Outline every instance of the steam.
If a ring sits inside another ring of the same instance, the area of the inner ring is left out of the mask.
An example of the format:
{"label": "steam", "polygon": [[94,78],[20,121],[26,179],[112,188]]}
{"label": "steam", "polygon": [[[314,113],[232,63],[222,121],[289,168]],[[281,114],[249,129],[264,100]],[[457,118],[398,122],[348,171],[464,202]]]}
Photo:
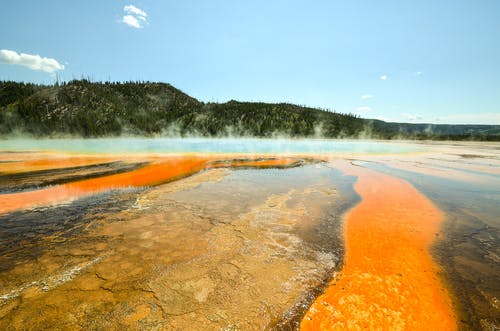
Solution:
{"label": "steam", "polygon": [[196,138],[192,137],[186,138],[122,138],[72,139],[38,139],[8,140],[0,142],[0,150],[5,152],[14,151],[40,151],[51,150],[65,153],[102,154],[114,154],[133,155],[137,153],[149,153],[172,154],[186,153],[209,154],[213,153],[222,154],[245,154],[254,155],[287,153],[292,154],[330,154],[335,155],[347,153],[396,153],[409,151],[415,148],[408,146],[402,147],[397,144],[363,140],[302,139],[274,138]]}

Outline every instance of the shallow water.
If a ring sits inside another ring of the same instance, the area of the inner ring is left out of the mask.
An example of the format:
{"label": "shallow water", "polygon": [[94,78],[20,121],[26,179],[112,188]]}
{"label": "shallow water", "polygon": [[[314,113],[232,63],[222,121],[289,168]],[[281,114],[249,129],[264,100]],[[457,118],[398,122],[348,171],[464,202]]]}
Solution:
{"label": "shallow water", "polygon": [[[500,322],[498,303],[500,186],[500,147],[494,144],[424,144],[315,140],[133,139],[89,140],[0,140],[0,295],[0,329],[186,329],[215,330],[298,329],[305,313],[317,304],[326,309],[320,314],[307,313],[307,329],[317,329],[323,322],[336,320],[347,329],[357,327],[360,315],[365,325],[409,328],[441,311],[460,329],[494,329]],[[348,302],[358,315],[347,318],[338,302],[323,300],[321,294],[350,278],[351,259],[344,249],[346,243],[360,247],[359,256],[371,257],[372,262],[357,265],[370,270],[370,278],[392,283],[401,293],[391,300],[388,292],[363,290],[369,279],[361,270],[359,287],[341,285],[350,291],[331,296]],[[419,254],[411,268],[388,254],[411,251],[413,246]],[[367,226],[380,227],[387,239],[376,239]],[[403,199],[403,193],[394,195],[398,187],[416,196]],[[423,219],[417,200],[428,208]],[[417,307],[410,298],[417,296],[424,302]],[[426,299],[423,293],[433,293],[439,300]],[[356,291],[362,291],[364,298],[356,301]],[[401,277],[410,269],[413,277]],[[362,212],[369,202],[372,210]],[[426,280],[420,287],[414,280]],[[379,245],[370,246],[370,237]],[[390,306],[399,300],[405,304]]]}

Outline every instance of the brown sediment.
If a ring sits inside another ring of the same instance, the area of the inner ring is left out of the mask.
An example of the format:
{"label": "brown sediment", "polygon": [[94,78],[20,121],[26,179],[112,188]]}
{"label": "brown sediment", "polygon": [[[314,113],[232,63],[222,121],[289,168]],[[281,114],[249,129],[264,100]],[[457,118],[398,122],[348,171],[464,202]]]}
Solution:
{"label": "brown sediment", "polygon": [[245,168],[247,167],[252,168],[256,167],[261,168],[286,168],[296,166],[303,164],[307,160],[300,159],[283,157],[277,158],[267,157],[269,158],[257,158],[253,159],[249,158],[232,159],[224,160],[218,160],[211,163],[211,168],[222,167],[232,167]]}
{"label": "brown sediment", "polygon": [[431,202],[405,181],[360,167],[354,167],[343,161],[337,161],[334,165],[349,174],[359,176],[355,188],[362,198],[362,202],[348,213],[345,223],[345,234],[346,248],[345,263],[341,272],[330,284],[324,293],[316,299],[301,322],[301,330],[357,330],[364,329],[397,330],[456,330],[456,323],[450,299],[438,276],[438,267],[433,261],[428,250],[439,231],[439,225],[444,216]]}
{"label": "brown sediment", "polygon": [[[265,158],[238,160],[232,162],[230,158],[224,162],[208,162],[216,160],[209,157],[183,156],[172,156],[153,159],[151,163],[139,169],[124,173],[120,173],[108,176],[83,180],[27,192],[3,194],[0,209],[0,213],[10,212],[15,210],[64,202],[72,199],[106,190],[133,187],[153,186],[184,177],[205,169],[225,167],[282,167],[299,165],[301,161],[293,158]],[[38,163],[31,161],[34,165],[24,165],[24,172],[32,166],[38,169]],[[40,163],[47,167],[47,159]],[[92,158],[85,158],[85,162],[91,162]],[[101,159],[97,157],[94,161]]]}
{"label": "brown sediment", "polygon": [[459,319],[458,330],[497,330],[500,325],[500,308],[497,303],[500,292],[498,277],[500,273],[500,266],[498,256],[500,250],[497,246],[500,234],[497,227],[488,225],[479,217],[471,215],[466,215],[461,211],[453,208],[454,209],[445,209],[448,217],[443,229],[444,235],[434,249],[435,257],[443,269],[443,274],[452,292],[453,303]]}
{"label": "brown sediment", "polygon": [[[336,181],[328,179],[331,170],[322,165],[287,171],[235,171],[220,169],[203,172],[185,179],[139,192],[134,206],[114,211],[103,210],[100,218],[93,207],[85,217],[100,224],[80,233],[74,239],[51,244],[52,237],[38,245],[51,247],[35,259],[30,259],[0,274],[0,329],[94,329],[227,330],[231,329],[256,330],[269,328],[294,305],[300,304],[303,294],[318,286],[338,261],[337,251],[308,243],[308,230],[320,229],[326,243],[336,243],[337,235],[331,237],[331,226],[336,228],[341,220],[333,222],[326,211],[338,210],[343,199],[340,192],[331,188]],[[71,209],[80,210],[78,203],[86,199],[80,199],[71,204],[53,209]],[[304,178],[296,179],[297,174],[304,174]],[[124,206],[120,200],[115,204]]]}

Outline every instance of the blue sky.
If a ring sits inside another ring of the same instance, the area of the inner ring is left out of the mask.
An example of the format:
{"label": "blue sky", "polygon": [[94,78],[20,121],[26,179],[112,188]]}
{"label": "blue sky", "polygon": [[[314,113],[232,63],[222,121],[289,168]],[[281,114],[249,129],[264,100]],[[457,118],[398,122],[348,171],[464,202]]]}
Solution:
{"label": "blue sky", "polygon": [[35,1],[17,0],[2,2],[0,8],[0,79],[52,83],[57,75],[64,80],[85,77],[95,80],[144,80],[168,82],[200,100],[221,102],[233,99],[244,101],[288,102],[355,113],[367,118],[409,122],[500,124],[500,0],[488,0],[353,1],[244,0],[139,0]]}

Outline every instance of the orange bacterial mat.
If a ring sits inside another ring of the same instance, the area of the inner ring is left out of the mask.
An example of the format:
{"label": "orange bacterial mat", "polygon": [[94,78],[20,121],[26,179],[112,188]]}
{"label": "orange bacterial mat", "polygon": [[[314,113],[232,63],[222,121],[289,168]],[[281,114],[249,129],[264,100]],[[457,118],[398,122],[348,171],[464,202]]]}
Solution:
{"label": "orange bacterial mat", "polygon": [[331,283],[322,295],[318,297],[308,310],[301,323],[301,330],[456,330],[456,323],[450,299],[438,276],[438,270],[429,253],[429,248],[439,231],[439,226],[444,216],[429,200],[405,181],[360,167],[355,167],[344,161],[338,161],[333,164],[345,173],[359,177],[355,187],[362,200],[347,216],[345,222],[345,235],[346,251],[344,267]]}
{"label": "orange bacterial mat", "polygon": [[[299,160],[291,158],[270,158],[248,159],[241,161],[224,160],[223,158],[184,156],[173,156],[154,159],[150,164],[143,167],[129,172],[96,178],[78,181],[32,191],[8,194],[1,194],[0,214],[20,209],[48,205],[68,201],[72,199],[108,190],[135,187],[153,186],[184,177],[205,169],[225,167],[282,167],[292,165]],[[35,162],[24,164],[23,172],[33,171],[33,168],[38,170],[38,165],[43,163],[46,168],[50,163],[45,159],[43,162]],[[98,158],[94,159],[86,158],[85,162],[92,164],[92,161],[103,160]],[[58,163],[54,161],[54,167],[59,167]],[[216,163],[217,160],[229,162]]]}

